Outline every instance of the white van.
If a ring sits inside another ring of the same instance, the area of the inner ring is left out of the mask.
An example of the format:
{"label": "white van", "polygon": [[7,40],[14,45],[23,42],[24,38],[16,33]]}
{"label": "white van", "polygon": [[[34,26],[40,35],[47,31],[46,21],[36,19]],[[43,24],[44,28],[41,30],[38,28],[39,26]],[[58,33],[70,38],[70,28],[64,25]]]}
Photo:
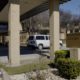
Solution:
{"label": "white van", "polygon": [[[50,36],[48,35],[32,35],[34,36],[29,36],[28,43],[29,46],[37,47],[38,49],[49,48],[50,46]],[[62,41],[60,40],[59,44],[60,42],[60,46],[62,46]]]}

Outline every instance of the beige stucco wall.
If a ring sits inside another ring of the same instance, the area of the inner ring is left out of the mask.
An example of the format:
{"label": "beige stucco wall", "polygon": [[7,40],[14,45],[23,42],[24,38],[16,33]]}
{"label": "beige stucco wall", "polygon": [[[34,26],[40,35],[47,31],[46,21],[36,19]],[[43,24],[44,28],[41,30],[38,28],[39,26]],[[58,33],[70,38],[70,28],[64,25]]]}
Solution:
{"label": "beige stucco wall", "polygon": [[63,31],[63,33],[60,33],[60,38],[61,40],[65,40],[66,39],[66,35]]}
{"label": "beige stucco wall", "polygon": [[20,36],[20,45],[23,46],[27,46],[27,41],[29,37],[29,35],[26,31],[26,33],[21,33]]}
{"label": "beige stucco wall", "polygon": [[70,51],[70,57],[71,59],[80,60],[80,48],[71,48]]}

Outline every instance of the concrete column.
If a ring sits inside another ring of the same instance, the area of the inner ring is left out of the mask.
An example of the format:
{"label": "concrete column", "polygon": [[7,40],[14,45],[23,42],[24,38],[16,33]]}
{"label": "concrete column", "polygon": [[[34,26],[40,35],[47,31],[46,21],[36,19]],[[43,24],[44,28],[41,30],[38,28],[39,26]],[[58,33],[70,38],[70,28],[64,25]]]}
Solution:
{"label": "concrete column", "polygon": [[80,48],[74,48],[70,49],[70,57],[71,59],[80,60]]}
{"label": "concrete column", "polygon": [[21,27],[20,20],[20,5],[18,4],[12,4],[11,2],[9,9],[9,22],[8,20],[9,24],[8,22],[9,26],[9,61],[11,65],[12,66],[16,66],[20,65],[20,25]]}
{"label": "concrete column", "polygon": [[54,52],[57,50],[59,50],[59,35],[60,37],[59,32],[60,28],[59,30],[60,25],[59,18],[59,0],[49,0],[49,5],[50,19],[50,47],[51,53],[50,51],[51,57],[54,56]]}

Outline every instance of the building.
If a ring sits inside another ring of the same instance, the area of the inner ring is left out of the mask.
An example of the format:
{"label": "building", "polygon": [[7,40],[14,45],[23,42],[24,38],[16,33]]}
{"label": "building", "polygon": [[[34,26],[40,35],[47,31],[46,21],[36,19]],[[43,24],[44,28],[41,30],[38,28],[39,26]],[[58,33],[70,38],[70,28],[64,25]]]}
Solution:
{"label": "building", "polygon": [[52,58],[52,55],[54,58],[54,54],[53,53],[57,50],[59,50],[59,30],[60,26],[59,19],[59,4],[63,4],[63,3],[71,0],[0,0],[0,22],[7,22],[9,27],[8,26],[9,42],[9,62],[12,66],[16,66],[20,65],[20,30],[22,29],[21,22],[23,20],[27,18],[32,17],[32,16],[37,14],[48,9],[49,9],[50,18],[49,21],[50,29],[51,43],[50,52],[51,50],[50,54]]}

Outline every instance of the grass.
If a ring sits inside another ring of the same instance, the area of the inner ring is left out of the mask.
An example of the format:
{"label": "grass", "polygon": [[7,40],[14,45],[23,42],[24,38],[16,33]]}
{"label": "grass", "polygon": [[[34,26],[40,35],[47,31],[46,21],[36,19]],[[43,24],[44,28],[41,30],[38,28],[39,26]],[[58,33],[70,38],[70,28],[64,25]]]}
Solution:
{"label": "grass", "polygon": [[11,75],[24,73],[29,72],[36,70],[40,70],[47,69],[49,68],[48,64],[50,64],[50,61],[42,61],[38,63],[36,63],[28,64],[17,67],[7,67],[4,65],[0,64],[0,68],[3,68],[7,73]]}

